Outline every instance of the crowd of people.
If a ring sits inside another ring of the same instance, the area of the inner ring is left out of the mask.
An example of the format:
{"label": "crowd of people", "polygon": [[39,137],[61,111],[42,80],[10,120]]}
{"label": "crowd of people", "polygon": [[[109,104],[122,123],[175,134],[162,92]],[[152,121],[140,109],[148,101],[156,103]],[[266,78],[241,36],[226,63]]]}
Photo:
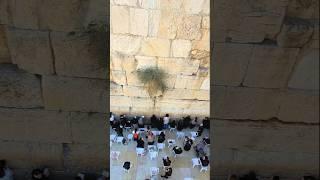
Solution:
{"label": "crowd of people", "polygon": [[[254,171],[250,171],[249,173],[239,176],[237,176],[236,174],[232,174],[226,179],[229,180],[260,180],[261,178],[260,179]],[[303,180],[315,180],[318,179],[313,176],[304,176],[300,179]],[[280,176],[273,176],[268,179],[272,180],[279,180],[281,179]],[[265,179],[267,178],[262,178]]]}
{"label": "crowd of people", "polygon": [[[30,173],[30,178],[33,180],[46,180],[55,179],[54,177],[53,179],[48,168],[35,168],[37,169],[33,169]],[[12,169],[8,167],[6,160],[0,160],[0,180],[15,180],[13,170],[10,170]],[[107,170],[103,170],[102,174],[100,175],[91,175],[90,179],[89,176],[87,173],[79,173],[72,179],[77,180],[87,180],[91,179],[100,180],[110,180],[109,173]]]}
{"label": "crowd of people", "polygon": [[[202,136],[203,131],[210,128],[210,121],[207,117],[200,122],[196,116],[193,120],[189,115],[180,119],[172,119],[167,113],[162,117],[157,117],[156,115],[152,115],[148,121],[144,116],[140,116],[128,117],[124,114],[121,114],[118,119],[111,111],[110,116],[110,124],[112,128],[116,133],[116,137],[122,137],[122,142],[125,146],[129,140],[124,135],[124,131],[129,130],[129,134],[132,130],[133,139],[136,143],[136,148],[146,149],[146,146],[152,146],[152,145],[164,143],[167,139],[165,130],[173,129],[178,131],[176,132],[182,131],[185,129],[190,129],[197,128],[196,137]],[[209,161],[208,152],[209,148],[204,148],[211,143],[209,137],[205,137],[201,139],[198,143],[194,143],[195,137],[184,136],[183,146],[181,147],[177,145],[172,146],[172,151],[174,157],[183,153],[183,151],[189,151],[193,148],[197,157],[198,157],[202,167],[206,167],[209,165]],[[164,178],[168,178],[171,176],[173,168],[171,165],[171,161],[167,155],[163,160],[164,166],[162,177]],[[123,168],[127,170],[130,169],[129,162],[124,162]],[[151,129],[155,129],[159,130],[159,134],[155,134]],[[170,143],[169,138],[167,143]]]}

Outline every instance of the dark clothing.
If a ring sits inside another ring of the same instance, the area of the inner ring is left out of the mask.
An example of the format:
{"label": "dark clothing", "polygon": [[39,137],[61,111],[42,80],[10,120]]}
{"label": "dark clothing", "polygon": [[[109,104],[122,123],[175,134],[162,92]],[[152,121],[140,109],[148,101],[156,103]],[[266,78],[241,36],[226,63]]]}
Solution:
{"label": "dark clothing", "polygon": [[203,140],[206,144],[210,144],[210,139],[208,138],[203,138]]}
{"label": "dark clothing", "polygon": [[180,119],[180,121],[178,121],[177,125],[177,129],[178,131],[182,131],[183,129],[183,123]]}
{"label": "dark clothing", "polygon": [[157,121],[158,121],[156,116],[152,116],[150,119],[151,123],[151,127],[154,128],[158,127],[157,126]]}
{"label": "dark clothing", "polygon": [[129,163],[128,161],[124,163],[123,168],[127,170],[131,169],[130,168],[130,161]]}
{"label": "dark clothing", "polygon": [[173,149],[173,150],[175,153],[176,154],[181,154],[183,152],[182,148],[181,148],[177,146],[176,145]]}
{"label": "dark clothing", "polygon": [[188,141],[184,146],[184,150],[187,151],[189,151],[191,149],[191,145]]}
{"label": "dark clothing", "polygon": [[165,140],[165,135],[161,135],[161,133],[158,138],[158,143],[163,143]]}
{"label": "dark clothing", "polygon": [[171,165],[171,161],[167,159],[163,159],[163,162],[164,166],[170,166]]}
{"label": "dark clothing", "polygon": [[137,148],[144,148],[144,141],[142,140],[137,140]]}
{"label": "dark clothing", "polygon": [[210,129],[210,121],[206,119],[207,120],[203,120],[203,124],[204,128],[209,129]]}
{"label": "dark clothing", "polygon": [[209,165],[209,160],[205,159],[204,161],[202,158],[200,160],[203,167],[205,167]]}

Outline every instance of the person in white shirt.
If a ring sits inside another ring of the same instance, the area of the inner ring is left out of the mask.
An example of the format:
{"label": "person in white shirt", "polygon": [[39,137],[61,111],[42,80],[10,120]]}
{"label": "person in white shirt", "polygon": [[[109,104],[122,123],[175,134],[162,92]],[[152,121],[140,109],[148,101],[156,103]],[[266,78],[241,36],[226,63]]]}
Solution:
{"label": "person in white shirt", "polygon": [[110,112],[110,125],[113,126],[114,118],[114,116],[112,112]]}
{"label": "person in white shirt", "polygon": [[170,118],[169,119],[169,114],[166,114],[164,118],[163,117],[164,129],[167,129],[169,124]]}

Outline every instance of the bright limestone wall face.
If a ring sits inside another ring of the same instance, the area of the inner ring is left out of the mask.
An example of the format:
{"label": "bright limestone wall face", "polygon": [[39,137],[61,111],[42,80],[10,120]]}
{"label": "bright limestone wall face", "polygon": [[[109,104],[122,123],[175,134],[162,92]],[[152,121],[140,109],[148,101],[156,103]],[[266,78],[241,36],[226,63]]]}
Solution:
{"label": "bright limestone wall face", "polygon": [[[110,65],[111,93],[110,101],[111,111],[118,113],[123,113],[142,114],[149,115],[153,113],[158,114],[170,113],[173,116],[179,116],[187,114],[202,116],[209,116],[209,64],[210,40],[209,34],[210,30],[209,19],[209,0],[176,0],[172,1],[166,0],[113,0],[110,7],[111,59]],[[162,96],[157,98],[155,106],[140,82],[137,78],[136,73],[137,69],[149,66],[157,66],[165,70],[169,75],[167,82],[168,90]]]}

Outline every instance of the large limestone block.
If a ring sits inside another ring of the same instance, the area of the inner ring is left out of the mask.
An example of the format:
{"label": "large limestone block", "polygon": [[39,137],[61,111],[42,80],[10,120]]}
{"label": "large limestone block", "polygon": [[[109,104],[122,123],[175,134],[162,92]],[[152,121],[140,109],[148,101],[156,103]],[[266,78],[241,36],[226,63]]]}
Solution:
{"label": "large limestone block", "polygon": [[134,57],[132,56],[125,55],[120,53],[111,53],[110,64],[110,70],[121,71],[125,71],[126,73],[130,73],[136,70],[137,64],[137,63]]}
{"label": "large limestone block", "polygon": [[66,144],[64,147],[64,152],[66,153],[65,158],[64,164],[66,168],[71,169],[74,171],[78,171],[81,169],[85,169],[89,171],[98,171],[107,167],[108,165],[109,155],[108,157],[109,151],[109,144],[108,146],[106,142],[104,145],[90,144]]}
{"label": "large limestone block", "polygon": [[210,5],[211,7],[210,3],[214,3],[210,0],[204,0],[204,2],[202,6],[202,10],[201,13],[205,15],[210,15]]}
{"label": "large limestone block", "polygon": [[287,12],[288,13],[286,13],[288,17],[293,17],[305,19],[312,19],[318,17],[316,14],[319,9],[319,1],[315,0],[307,0],[303,1],[295,0],[290,0],[288,5]]}
{"label": "large limestone block", "polygon": [[51,111],[47,111],[40,109],[36,110],[28,109],[11,109],[1,108],[0,111],[1,117],[0,126],[1,132],[0,130],[1,140],[18,141],[40,142],[63,143],[71,143],[71,135],[69,119],[69,113],[63,112]]}
{"label": "large limestone block", "polygon": [[148,28],[148,36],[152,37],[156,37],[158,35],[160,23],[161,11],[159,10],[149,10],[148,19],[149,23]]}
{"label": "large limestone block", "polygon": [[118,96],[122,96],[123,94],[123,86],[117,84],[112,82],[110,82],[110,95],[113,96],[111,95]]}
{"label": "large limestone block", "polygon": [[148,35],[148,21],[149,23],[148,16],[148,11],[144,9],[134,8],[130,8],[130,33],[135,35],[146,36]]}
{"label": "large limestone block", "polygon": [[38,7],[40,3],[39,0],[27,0],[23,1],[7,1],[8,3],[8,15],[10,12],[9,24],[14,26],[14,27],[26,29],[39,29],[39,16]]}
{"label": "large limestone block", "polygon": [[113,0],[113,3],[117,5],[128,6],[136,7],[137,5],[137,0]]}
{"label": "large limestone block", "polygon": [[27,108],[34,108],[43,106],[41,91],[40,79],[33,75],[20,70],[16,66],[10,65],[0,65],[0,102],[0,106],[4,107]]}
{"label": "large limestone block", "polygon": [[141,39],[142,38],[133,36],[125,35],[115,35],[111,34],[110,37],[111,41],[110,42],[111,52],[117,52],[128,55],[133,55],[137,53],[139,51],[141,43]]}
{"label": "large limestone block", "polygon": [[281,28],[287,5],[288,5],[288,1],[283,1],[275,0],[265,1],[261,0],[255,1],[250,1],[240,0],[238,1],[214,1],[213,20],[214,25],[212,25],[215,29],[212,39],[216,42],[226,42],[226,40],[234,42],[239,42],[243,43],[250,42],[261,42],[265,39],[274,39],[275,35],[277,35]]}
{"label": "large limestone block", "polygon": [[[149,96],[148,92],[142,87],[128,86],[123,86],[123,92],[124,96],[133,97],[141,97],[148,98]],[[136,106],[135,103],[134,105]]]}
{"label": "large limestone block", "polygon": [[111,71],[110,74],[110,81],[115,83],[119,85],[125,85],[127,84],[126,73],[123,71]]}
{"label": "large limestone block", "polygon": [[149,109],[154,107],[154,103],[153,99],[146,97],[133,97],[131,98],[132,102],[132,107],[144,108]]}
{"label": "large limestone block", "polygon": [[205,79],[204,77],[190,76],[181,75],[177,75],[175,84],[175,88],[182,89],[200,89],[200,88],[202,84]]}
{"label": "large limestone block", "polygon": [[200,63],[200,61],[198,60],[193,60],[181,58],[159,58],[158,63],[158,67],[159,67],[165,70],[168,74],[173,75],[181,74],[184,75],[195,75],[198,71]]}
{"label": "large limestone block", "polygon": [[316,92],[291,90],[291,91],[284,91],[281,97],[281,101],[279,111],[279,116],[278,114],[279,119],[283,121],[294,122],[315,123],[319,123],[319,94]]}
{"label": "large limestone block", "polygon": [[193,101],[188,108],[184,109],[184,113],[188,115],[193,114],[198,116],[205,117],[203,116],[209,117],[210,113],[210,101]]}
{"label": "large limestone block", "polygon": [[264,46],[254,46],[253,52],[249,63],[248,68],[244,82],[245,86],[253,87],[276,88],[282,88],[287,86],[287,81],[294,65],[295,64],[297,55],[298,55],[299,49],[295,48],[283,48]]}
{"label": "large limestone block", "polygon": [[157,61],[156,57],[140,56],[135,56],[135,59],[137,63],[137,67],[136,68],[137,70],[141,69],[145,69],[149,67],[156,67],[157,65]]}
{"label": "large limestone block", "polygon": [[200,40],[194,40],[192,43],[192,49],[208,51],[209,53],[210,49],[210,33],[209,29],[202,29],[201,32],[202,35]]}
{"label": "large limestone block", "polygon": [[203,5],[205,0],[185,0],[183,4],[184,10],[187,14],[199,14],[202,10]]}
{"label": "large limestone block", "polygon": [[110,96],[110,106],[113,107],[120,107],[118,106],[127,107],[132,107],[132,102],[131,97],[125,96]]}
{"label": "large limestone block", "polygon": [[294,68],[293,74],[291,75],[288,86],[291,88],[299,89],[318,90],[319,90],[319,49],[308,49],[304,51],[299,55],[299,57],[298,62]]}
{"label": "large limestone block", "polygon": [[212,62],[213,74],[212,76],[214,77],[213,82],[216,85],[222,85],[239,86],[243,80],[248,66],[249,58],[251,56],[253,47],[252,45],[240,44],[222,43],[218,43],[214,45]]}
{"label": "large limestone block", "polygon": [[176,39],[178,40],[173,40],[171,48],[171,53],[173,57],[186,57],[184,58],[188,57],[191,49],[191,42],[187,40],[186,40]]}
{"label": "large limestone block", "polygon": [[163,98],[168,99],[177,99],[194,100],[209,100],[209,95],[210,95],[209,91],[205,90],[201,90],[187,89],[171,89],[164,92]]}
{"label": "large limestone block", "polygon": [[9,49],[7,43],[7,35],[6,31],[7,33],[6,26],[4,25],[0,25],[0,63],[9,63],[11,62]]}
{"label": "large limestone block", "polygon": [[[107,18],[107,2],[102,0],[96,1],[98,0],[91,0],[87,1],[77,0],[68,1],[62,0],[57,0],[53,1],[49,0],[44,0],[40,3],[39,14],[37,24],[40,24],[40,29],[48,29],[58,31],[63,31],[68,32],[81,30],[88,27],[91,24],[106,24]],[[38,2],[34,4],[39,4]]]}
{"label": "large limestone block", "polygon": [[146,9],[158,9],[160,8],[160,4],[161,0],[138,0],[139,6],[140,7]]}
{"label": "large limestone block", "polygon": [[200,89],[203,90],[210,90],[210,81],[209,77],[205,79],[204,80],[201,85]]}
{"label": "large limestone block", "polygon": [[60,32],[55,32],[51,34],[51,36],[53,47],[55,59],[55,65],[56,73],[63,76],[82,77],[94,78],[105,79],[107,78],[107,42],[107,38],[104,32],[92,31],[90,32],[84,32],[71,34]]}
{"label": "large limestone block", "polygon": [[214,86],[212,88],[213,92],[213,96],[211,100],[215,102],[213,107],[214,117],[224,119],[241,119],[262,120],[266,120],[277,116],[277,114],[280,102],[280,92],[276,90],[271,90],[256,88],[232,87],[228,87]]}
{"label": "large limestone block", "polygon": [[[178,11],[174,11],[169,9],[161,9],[160,18],[159,28],[158,33],[158,37],[162,38],[173,39],[176,37],[178,26],[178,22],[182,21],[181,20],[181,15]],[[161,3],[163,2],[162,0]],[[161,6],[162,8],[162,5]]]}
{"label": "large limestone block", "polygon": [[111,24],[111,28],[113,33],[129,33],[129,27],[130,19],[129,8],[124,6],[113,6],[112,5],[110,14]]}
{"label": "large limestone block", "polygon": [[71,124],[72,140],[74,143],[78,143],[99,144],[106,144],[107,142],[106,137],[108,136],[107,132],[107,128],[106,124],[107,114],[97,113],[86,113],[72,112],[70,117]]}
{"label": "large limestone block", "polygon": [[127,82],[128,86],[143,86],[143,84],[139,79],[137,75],[137,72],[133,72],[126,74],[127,76],[126,75],[127,79]]}
{"label": "large limestone block", "polygon": [[185,100],[167,99],[161,99],[156,102],[156,106],[160,111],[160,113],[166,113],[173,114],[179,116],[183,115],[184,109],[186,109],[190,106],[193,101],[194,100]]}
{"label": "large limestone block", "polygon": [[43,31],[23,30],[10,28],[8,31],[8,43],[12,58],[13,63],[18,65],[18,67],[32,73],[37,74],[44,74],[46,75],[54,73],[53,57],[50,43],[49,32]]}
{"label": "large limestone block", "polygon": [[201,37],[201,30],[200,32],[201,24],[201,16],[189,15],[185,15],[187,16],[183,16],[181,20],[178,22],[177,37],[178,38],[182,39],[199,40]]}
{"label": "large limestone block", "polygon": [[107,109],[107,84],[106,80],[89,79],[85,78],[75,78],[52,76],[44,76],[42,83],[43,95],[46,109],[51,110],[77,111],[86,112],[101,112],[105,113]]}
{"label": "large limestone block", "polygon": [[9,163],[11,167],[15,169],[24,168],[29,168],[43,166],[41,165],[45,164],[56,169],[62,170],[63,164],[63,158],[62,160],[63,153],[61,144],[41,143],[36,142],[34,143],[26,142],[4,141],[0,141],[0,159],[10,159]]}
{"label": "large limestone block", "polygon": [[140,53],[141,55],[150,56],[168,57],[169,57],[170,53],[170,41],[166,39],[152,38],[147,38],[142,41]]}
{"label": "large limestone block", "polygon": [[314,126],[309,126],[294,124],[284,124],[277,122],[240,122],[229,120],[230,121],[216,119],[212,121],[214,125],[215,129],[215,136],[213,141],[217,142],[217,146],[228,149],[235,148],[241,150],[271,151],[292,153],[296,152],[305,153],[316,153],[317,151],[319,142],[317,140],[320,138],[316,134],[320,131]]}
{"label": "large limestone block", "polygon": [[206,29],[210,28],[210,16],[203,16],[202,19],[202,23],[201,28]]}
{"label": "large limestone block", "polygon": [[7,0],[1,0],[0,3],[0,24],[7,24],[8,22],[8,14],[7,10],[8,4]]}
{"label": "large limestone block", "polygon": [[303,19],[287,17],[284,22],[280,32],[277,36],[277,44],[281,47],[293,47],[300,48],[304,46],[310,39],[312,36],[314,29],[312,22]]}
{"label": "large limestone block", "polygon": [[[176,1],[168,0],[160,0],[160,5],[161,9],[163,9],[172,11],[181,11],[181,8],[183,4],[184,0],[174,0]],[[178,12],[180,13],[182,12]]]}

